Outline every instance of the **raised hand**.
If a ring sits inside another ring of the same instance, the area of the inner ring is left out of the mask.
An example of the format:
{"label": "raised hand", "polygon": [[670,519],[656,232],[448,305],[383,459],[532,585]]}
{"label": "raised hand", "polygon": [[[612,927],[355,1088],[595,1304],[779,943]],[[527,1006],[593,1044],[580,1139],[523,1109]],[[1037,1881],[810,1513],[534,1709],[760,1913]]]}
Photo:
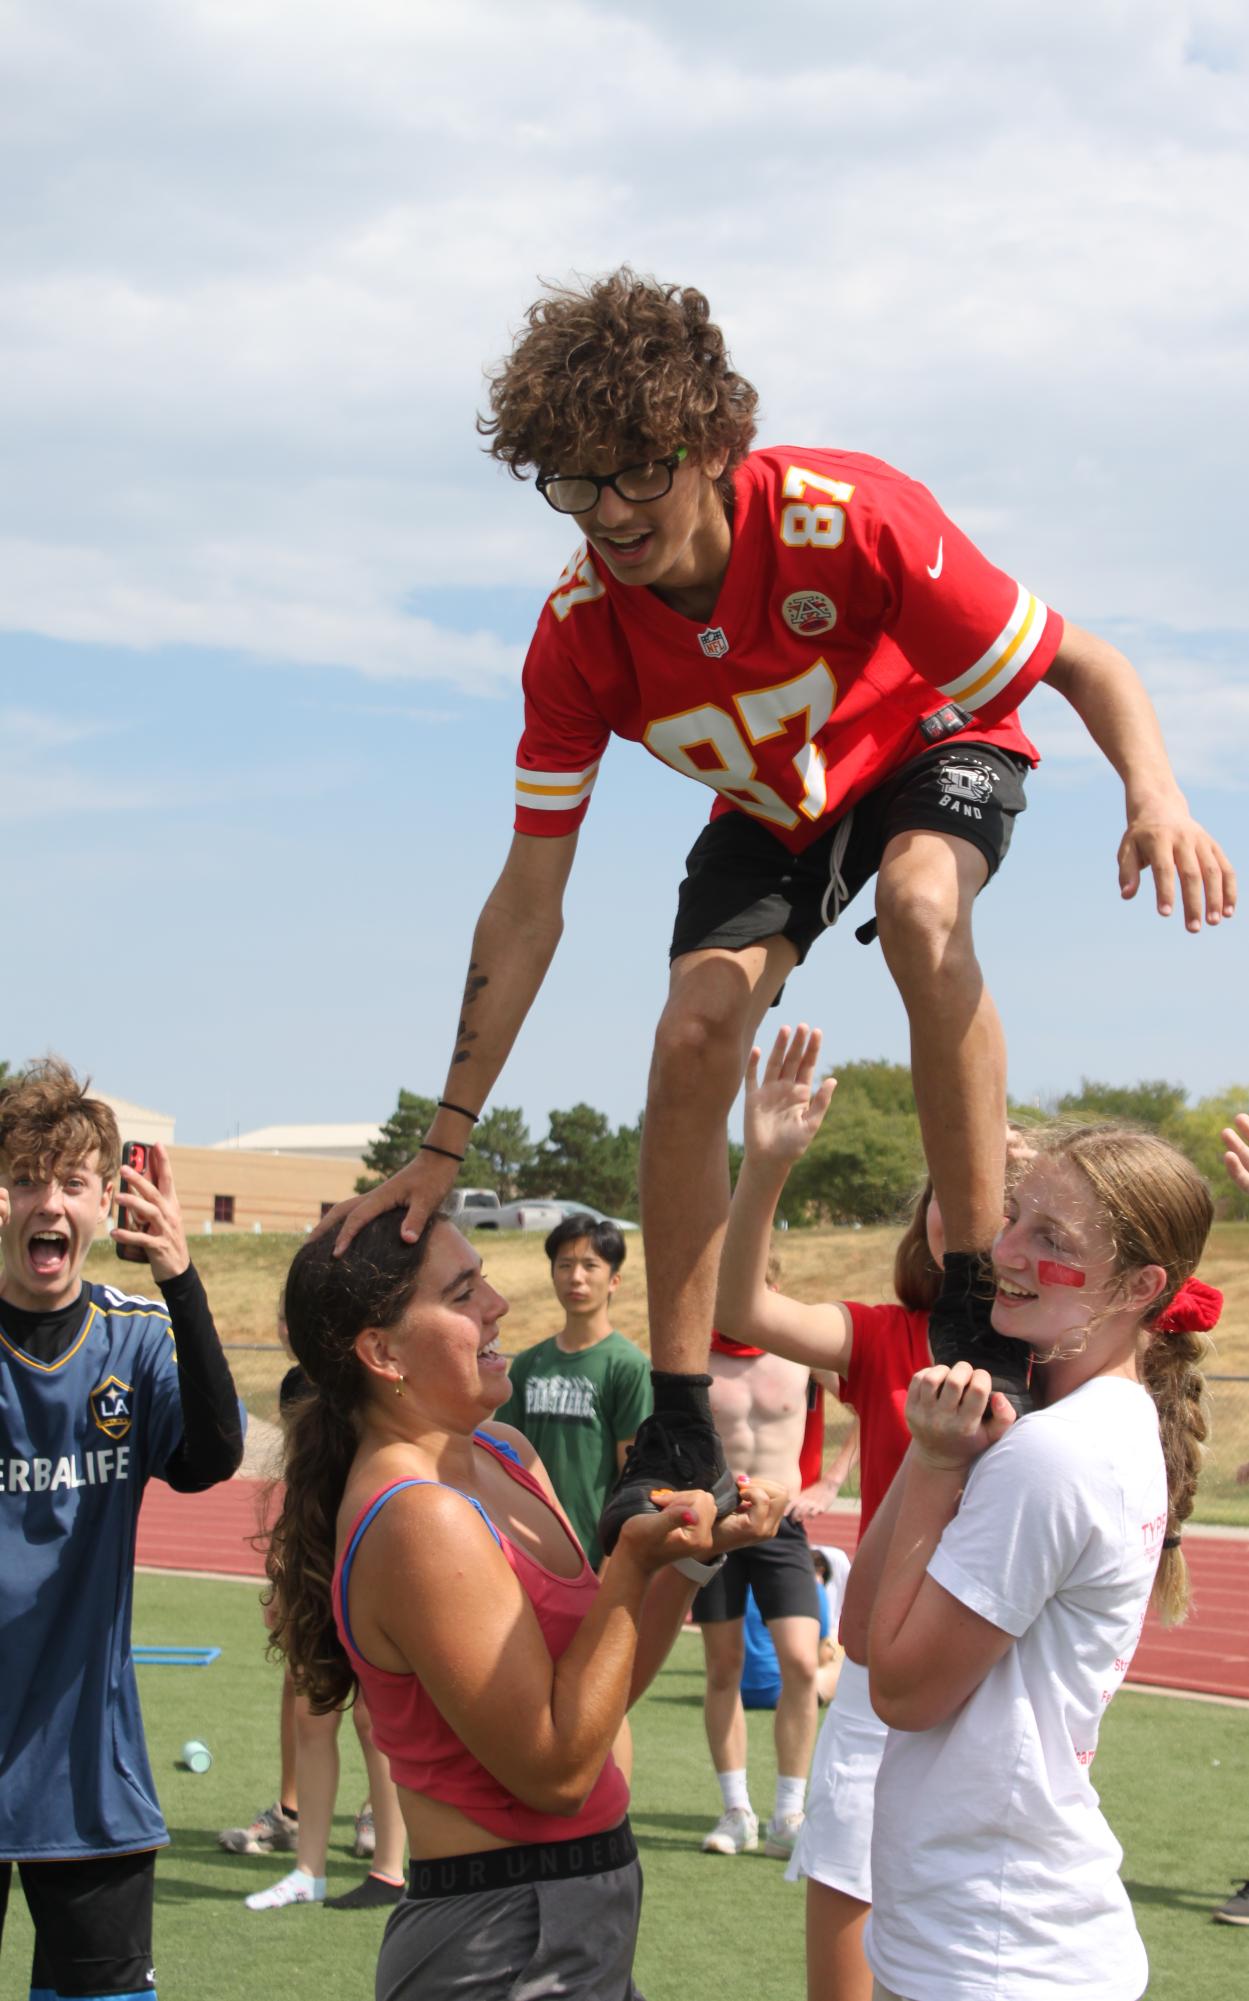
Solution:
{"label": "raised hand", "polygon": [[1223,1130],[1221,1136],[1225,1146],[1224,1163],[1229,1178],[1238,1189],[1249,1194],[1249,1112],[1238,1114],[1233,1125]]}
{"label": "raised hand", "polygon": [[747,1154],[788,1166],[801,1157],[820,1128],[836,1087],[836,1079],[828,1078],[812,1088],[822,1041],[821,1031],[800,1023],[796,1029],[780,1028],[760,1079],[759,1070],[761,1051],[753,1048],[746,1067],[744,1133]]}

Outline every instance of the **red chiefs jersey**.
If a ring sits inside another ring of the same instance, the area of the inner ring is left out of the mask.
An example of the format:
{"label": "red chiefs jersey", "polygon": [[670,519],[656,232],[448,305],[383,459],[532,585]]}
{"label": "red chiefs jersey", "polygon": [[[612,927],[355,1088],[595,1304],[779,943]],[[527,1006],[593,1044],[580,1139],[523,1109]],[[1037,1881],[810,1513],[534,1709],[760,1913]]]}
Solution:
{"label": "red chiefs jersey", "polygon": [[1062,619],[986,559],[917,482],[867,455],[782,446],[754,452],[736,470],[732,550],[714,612],[704,625],[680,615],[646,587],[619,583],[583,544],[543,609],[524,669],[525,721],[517,760],[517,830],[528,835],[563,835],[580,825],[610,735],[639,741],[660,760],[718,793],[713,812],[746,811],[798,853],[862,796],[936,740],[993,743],[1038,761],[1014,711],[1048,668],[1062,639]]}

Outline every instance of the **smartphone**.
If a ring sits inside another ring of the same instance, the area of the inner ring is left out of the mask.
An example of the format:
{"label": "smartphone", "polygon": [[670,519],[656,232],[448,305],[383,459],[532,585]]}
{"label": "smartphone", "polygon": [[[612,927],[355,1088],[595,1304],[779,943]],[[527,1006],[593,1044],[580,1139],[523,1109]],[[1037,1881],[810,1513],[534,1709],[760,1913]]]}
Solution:
{"label": "smartphone", "polygon": [[[150,1176],[152,1148],[148,1143],[128,1141],[122,1147],[121,1160],[122,1166],[130,1166],[146,1176]],[[143,1230],[145,1226],[136,1215],[132,1221],[119,1190],[117,1228],[124,1230]],[[117,1243],[115,1247],[118,1257],[126,1261],[148,1262],[146,1251],[138,1247]]]}

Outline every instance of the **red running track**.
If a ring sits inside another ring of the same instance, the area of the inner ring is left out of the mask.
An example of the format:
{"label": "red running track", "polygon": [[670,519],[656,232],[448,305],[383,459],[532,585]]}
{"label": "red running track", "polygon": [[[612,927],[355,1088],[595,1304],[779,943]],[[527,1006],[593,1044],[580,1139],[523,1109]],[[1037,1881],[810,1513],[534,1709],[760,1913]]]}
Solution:
{"label": "red running track", "polygon": [[[1193,1584],[1194,1608],[1184,1626],[1165,1631],[1150,1614],[1127,1679],[1136,1683],[1249,1701],[1249,1537],[1204,1535],[1192,1530],[1184,1539]],[[151,1568],[263,1577],[263,1558],[251,1540],[260,1527],[260,1510],[267,1483],[239,1478],[200,1495],[180,1495],[158,1481],[149,1484],[139,1524],[137,1562]],[[854,1551],[858,1530],[857,1513],[843,1512],[816,1518],[807,1525],[811,1540]]]}

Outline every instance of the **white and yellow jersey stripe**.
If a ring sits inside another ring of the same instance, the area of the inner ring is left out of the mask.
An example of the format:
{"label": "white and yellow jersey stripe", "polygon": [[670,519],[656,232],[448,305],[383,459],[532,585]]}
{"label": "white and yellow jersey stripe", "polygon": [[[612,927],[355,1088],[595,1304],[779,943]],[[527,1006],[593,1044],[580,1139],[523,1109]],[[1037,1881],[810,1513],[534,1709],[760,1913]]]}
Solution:
{"label": "white and yellow jersey stripe", "polygon": [[518,808],[551,812],[574,810],[589,800],[599,769],[599,760],[580,770],[558,771],[535,770],[519,764],[516,768],[516,801]]}
{"label": "white and yellow jersey stripe", "polygon": [[1047,607],[1024,586],[1019,585],[1015,605],[1007,624],[977,661],[953,680],[941,686],[941,693],[973,714],[998,700],[1027,663],[1044,635],[1048,616]]}

